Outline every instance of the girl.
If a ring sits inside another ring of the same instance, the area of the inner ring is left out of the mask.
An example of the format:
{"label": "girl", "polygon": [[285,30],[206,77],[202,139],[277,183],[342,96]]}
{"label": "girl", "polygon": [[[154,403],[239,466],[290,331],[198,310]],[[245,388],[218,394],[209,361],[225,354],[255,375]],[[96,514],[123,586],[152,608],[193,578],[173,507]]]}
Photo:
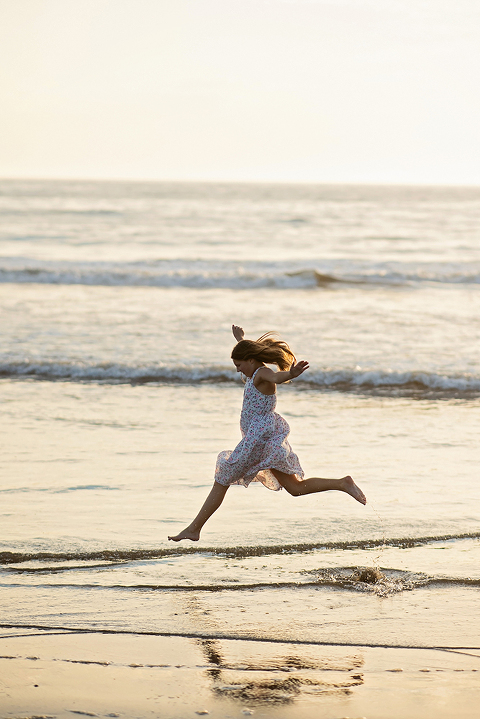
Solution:
{"label": "girl", "polygon": [[[292,450],[288,441],[290,429],[286,421],[274,411],[276,404],[276,385],[286,382],[300,375],[309,368],[308,361],[297,361],[287,343],[273,338],[272,333],[265,334],[256,341],[245,340],[243,328],[233,325],[232,330],[237,343],[232,352],[231,357],[235,366],[246,378],[240,424],[243,439],[233,451],[223,451],[218,456],[213,487],[199,513],[190,525],[177,535],[167,538],[173,541],[187,540],[198,541],[202,527],[221,504],[230,485],[235,484],[247,487],[253,481],[260,481],[269,489],[278,490],[284,487],[292,497],[329,490],[337,490],[345,492],[362,504],[366,504],[366,497],[349,475],[340,479],[330,479],[314,477],[303,479],[304,475],[297,456]],[[274,372],[264,363],[276,365],[280,371]]]}

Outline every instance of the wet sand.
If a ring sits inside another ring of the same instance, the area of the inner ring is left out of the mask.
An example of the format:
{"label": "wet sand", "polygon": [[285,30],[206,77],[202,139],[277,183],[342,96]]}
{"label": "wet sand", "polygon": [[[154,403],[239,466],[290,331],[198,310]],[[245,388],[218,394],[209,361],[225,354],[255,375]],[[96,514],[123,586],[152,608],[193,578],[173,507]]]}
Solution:
{"label": "wet sand", "polygon": [[223,640],[93,633],[64,633],[14,628],[1,630],[0,669],[0,708],[2,717],[54,717],[97,716],[175,719],[205,715],[224,719],[247,716],[284,719],[338,719],[342,717],[377,719],[444,719],[470,717],[480,701],[480,649],[444,650],[302,644],[239,640]]}

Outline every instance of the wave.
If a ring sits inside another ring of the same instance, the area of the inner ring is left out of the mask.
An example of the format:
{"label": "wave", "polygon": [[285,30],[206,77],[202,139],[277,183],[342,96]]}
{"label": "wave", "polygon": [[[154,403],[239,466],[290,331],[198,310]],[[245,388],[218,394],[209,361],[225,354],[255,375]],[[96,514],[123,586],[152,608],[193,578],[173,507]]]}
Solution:
{"label": "wave", "polygon": [[[347,566],[324,569],[302,570],[299,574],[308,575],[308,579],[284,581],[233,582],[225,581],[218,583],[159,584],[152,582],[130,584],[98,583],[50,583],[46,582],[36,583],[35,587],[76,588],[98,590],[191,592],[249,591],[263,589],[284,589],[320,586],[371,592],[384,595],[429,586],[451,586],[480,587],[480,578],[465,577],[431,576],[423,573],[388,568]],[[96,564],[54,567],[49,566],[21,567],[9,567],[3,570],[16,574],[39,575],[66,573],[73,571],[105,569],[116,564]],[[8,584],[9,588],[26,586],[12,582]]]}
{"label": "wave", "polygon": [[[333,570],[317,570],[318,574],[317,579],[304,581],[274,581],[270,582],[205,584],[157,584],[153,583],[135,584],[104,584],[83,582],[79,585],[78,583],[35,583],[35,588],[74,589],[97,591],[147,592],[189,593],[207,592],[211,593],[287,589],[317,588],[321,587],[348,590],[372,594],[382,597],[426,587],[457,587],[480,588],[480,579],[465,577],[443,577],[427,576],[410,572],[401,577],[395,570],[376,570],[380,576],[376,582],[362,581],[359,577],[359,571],[355,567],[349,572],[341,568]],[[25,584],[8,583],[9,588],[24,588]],[[48,573],[44,568],[41,573]]]}
{"label": "wave", "polygon": [[302,573],[315,576],[316,581],[308,583],[318,586],[323,586],[372,593],[378,596],[386,596],[405,591],[410,591],[423,587],[480,587],[480,579],[467,577],[430,576],[423,573],[417,573],[409,571],[367,567],[339,567],[332,569],[307,570]]}
{"label": "wave", "polygon": [[[183,383],[190,384],[213,383],[236,383],[240,381],[237,373],[227,367],[178,364],[174,365],[130,365],[112,362],[96,363],[68,361],[35,360],[0,361],[0,378],[23,379],[27,378],[39,380],[138,384],[151,383]],[[312,369],[306,376],[295,379],[290,386],[345,392],[374,392],[386,395],[429,395],[437,397],[474,397],[480,393],[480,377],[469,373],[446,374],[424,371],[399,371],[388,369],[366,369],[357,367],[353,369]]]}
{"label": "wave", "polygon": [[116,266],[105,267],[77,265],[50,268],[32,264],[18,269],[0,268],[0,283],[33,283],[100,286],[136,286],[170,288],[177,287],[205,289],[257,289],[261,288],[284,289],[304,289],[327,286],[336,283],[358,282],[353,280],[344,279],[309,269],[292,272],[245,271],[241,269],[236,271],[194,270],[169,270],[163,271],[145,267],[140,268]]}
{"label": "wave", "polygon": [[159,365],[141,365],[135,366],[116,363],[87,363],[68,361],[61,362],[49,361],[14,361],[0,363],[0,377],[9,378],[29,378],[41,380],[67,380],[85,382],[126,383],[137,384],[156,382],[161,383],[193,383],[210,382],[214,383],[223,382],[239,382],[238,374],[230,369],[218,367],[190,367],[186,365],[169,366]]}
{"label": "wave", "polygon": [[241,558],[291,554],[302,554],[317,550],[367,550],[381,547],[410,548],[440,542],[470,539],[480,539],[480,532],[393,538],[374,538],[348,541],[304,543],[279,545],[219,547],[206,547],[177,545],[158,549],[101,549],[93,551],[51,552],[22,552],[0,551],[0,564],[9,565],[35,561],[61,562],[70,561],[88,562],[97,561],[116,563],[160,559],[167,557],[196,554],[209,554],[231,558]]}
{"label": "wave", "polygon": [[382,285],[386,286],[417,285],[421,283],[460,284],[480,284],[480,266],[470,263],[444,263],[418,264],[393,262],[364,265],[338,261],[322,268],[317,264],[292,267],[292,263],[252,263],[192,261],[181,260],[122,263],[118,262],[101,262],[46,261],[14,258],[2,258],[0,265],[0,283],[33,283],[100,286],[137,286],[171,288],[178,287],[204,289],[256,289],[260,288],[283,289],[302,289],[323,288],[339,285]]}
{"label": "wave", "polygon": [[0,494],[10,494],[36,492],[58,494],[63,494],[72,492],[97,490],[108,491],[116,490],[119,488],[114,486],[90,484],[91,485],[78,485],[59,489],[54,487],[22,487],[22,486],[7,488],[0,488]]}
{"label": "wave", "polygon": [[375,390],[385,393],[433,393],[439,395],[479,393],[480,389],[480,378],[470,373],[446,374],[419,370],[401,371],[388,369],[382,370],[357,368],[352,370],[334,369],[312,371],[303,381],[305,384],[342,391]]}
{"label": "wave", "polygon": [[[120,217],[124,215],[123,211],[108,209],[99,209],[89,208],[85,209],[77,208],[46,208],[36,207],[33,209],[28,210],[28,214],[33,214],[37,217],[42,217],[75,216],[90,216],[94,217],[111,216],[118,216]],[[25,209],[16,209],[10,206],[7,211],[3,210],[3,215],[8,216],[24,218],[26,213]],[[24,239],[21,235],[18,239]]]}
{"label": "wave", "polygon": [[[279,636],[259,636],[247,631],[241,632],[201,631],[147,630],[139,628],[111,628],[110,626],[80,627],[50,624],[26,623],[12,623],[0,622],[0,628],[6,629],[35,630],[47,633],[87,634],[148,636],[163,637],[179,637],[191,639],[211,641],[216,640],[253,642],[257,644],[276,644],[331,647],[352,647],[414,649],[427,649],[440,651],[465,653],[467,651],[478,651],[478,645],[453,644],[447,645],[438,645],[423,643],[402,643],[363,641],[335,641],[310,638]],[[5,659],[17,659],[18,655],[1,657]],[[147,663],[146,667],[156,667]],[[479,656],[474,653],[467,656]],[[32,636],[31,632],[26,636]]]}

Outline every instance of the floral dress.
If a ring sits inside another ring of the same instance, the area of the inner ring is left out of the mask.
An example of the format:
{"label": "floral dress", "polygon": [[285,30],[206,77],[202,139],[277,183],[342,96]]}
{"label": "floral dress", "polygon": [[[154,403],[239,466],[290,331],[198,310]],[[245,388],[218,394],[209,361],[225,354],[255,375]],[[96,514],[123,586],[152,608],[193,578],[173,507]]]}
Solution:
{"label": "floral dress", "polygon": [[215,474],[215,481],[225,486],[235,484],[247,487],[253,481],[261,481],[267,488],[277,491],[282,487],[269,468],[274,468],[288,474],[294,474],[302,480],[304,474],[297,456],[292,450],[288,440],[290,428],[287,422],[274,411],[276,406],[276,394],[264,395],[254,385],[254,378],[258,368],[253,376],[246,380],[240,424],[243,439],[234,450],[223,451],[218,455]]}

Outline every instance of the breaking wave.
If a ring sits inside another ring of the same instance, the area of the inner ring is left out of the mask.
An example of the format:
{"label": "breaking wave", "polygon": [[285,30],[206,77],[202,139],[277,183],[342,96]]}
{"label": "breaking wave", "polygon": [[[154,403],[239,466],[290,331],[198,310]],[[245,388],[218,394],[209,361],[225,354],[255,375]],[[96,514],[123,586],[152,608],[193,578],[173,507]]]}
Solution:
{"label": "breaking wave", "polygon": [[133,263],[109,262],[55,262],[10,258],[2,258],[0,266],[0,283],[32,283],[99,286],[136,286],[170,288],[177,287],[204,289],[306,289],[328,287],[339,285],[416,285],[420,283],[461,284],[480,284],[480,267],[465,263],[405,264],[394,262],[363,266],[336,262],[333,267],[303,266],[292,267],[292,263],[251,263],[166,260]]}
{"label": "breaking wave", "polygon": [[[319,570],[316,578],[311,580],[297,581],[283,581],[244,583],[184,584],[158,584],[154,583],[132,584],[116,584],[82,583],[80,588],[91,590],[137,591],[182,592],[232,592],[277,589],[290,589],[316,587],[329,587],[337,589],[344,589],[385,596],[429,586],[480,587],[480,579],[449,577],[438,577],[391,570],[379,571],[380,578],[375,582],[365,582],[358,578],[359,574],[357,568],[346,569],[341,568],[336,570]],[[58,589],[79,589],[78,583],[53,583],[44,582],[34,586],[51,587]],[[9,587],[24,586],[24,584],[9,583]],[[47,569],[41,569],[43,574],[48,573]]]}
{"label": "breaking wave", "polygon": [[[41,360],[0,361],[0,377],[15,379],[28,378],[38,380],[136,384],[155,383],[183,383],[190,384],[240,382],[238,374],[227,366],[180,365],[131,365],[111,362],[99,363]],[[416,370],[408,371],[399,371],[388,369],[366,369],[358,367],[351,369],[312,369],[306,376],[295,379],[291,385],[292,389],[298,387],[345,392],[375,392],[395,396],[427,394],[450,397],[477,396],[480,392],[480,376],[467,373],[447,374]]]}

